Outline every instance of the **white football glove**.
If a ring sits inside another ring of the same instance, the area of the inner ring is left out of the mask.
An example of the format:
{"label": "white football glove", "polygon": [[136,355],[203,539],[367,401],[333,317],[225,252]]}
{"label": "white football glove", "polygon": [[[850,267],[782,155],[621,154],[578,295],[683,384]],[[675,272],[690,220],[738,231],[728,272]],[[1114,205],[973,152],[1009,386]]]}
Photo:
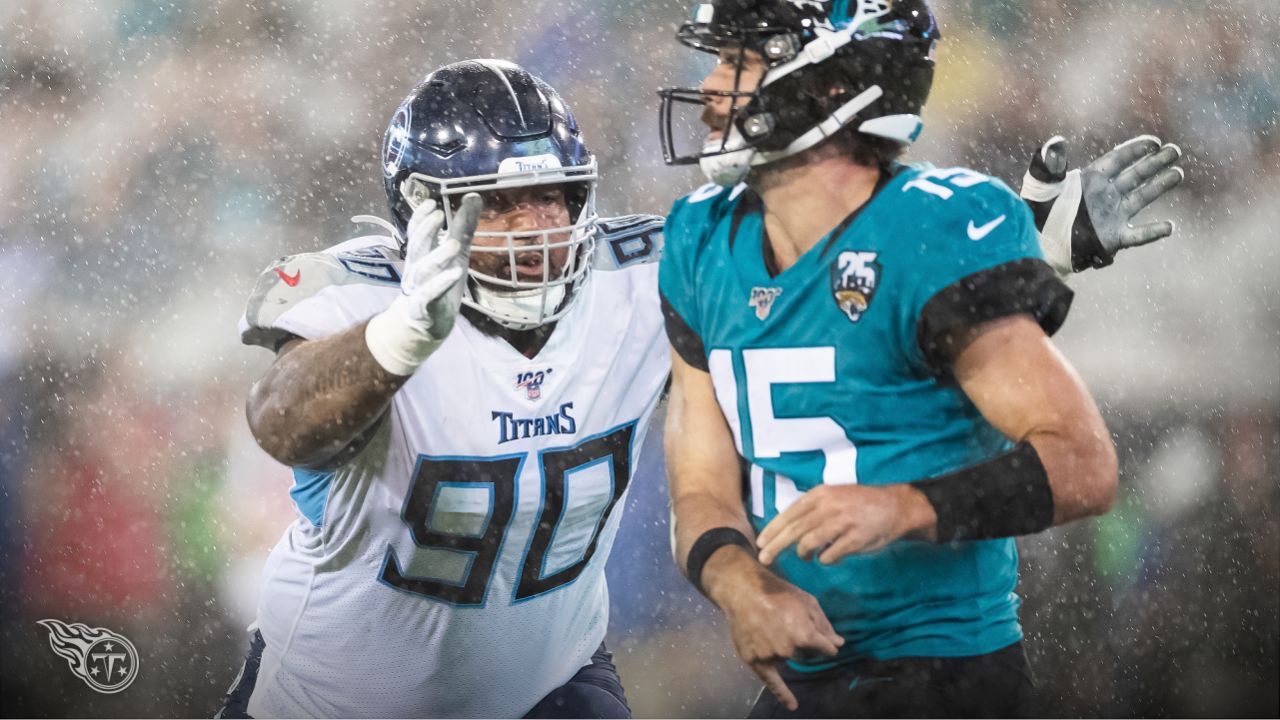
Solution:
{"label": "white football glove", "polygon": [[426,201],[415,210],[408,224],[406,258],[401,280],[401,293],[386,310],[372,318],[367,325],[365,339],[371,353],[377,362],[390,373],[406,376],[412,374],[443,342],[453,327],[461,303],[471,244],[483,202],[477,193],[468,193],[462,200],[446,235],[441,233],[445,215],[433,199]]}
{"label": "white football glove", "polygon": [[1033,156],[1020,193],[1031,208],[1041,235],[1041,244],[1047,261],[1061,275],[1109,265],[1120,250],[1147,244],[1171,236],[1175,229],[1174,223],[1167,220],[1134,225],[1130,222],[1142,210],[1182,182],[1185,173],[1176,164],[1181,156],[1181,149],[1175,144],[1162,144],[1158,138],[1146,135],[1133,138],[1098,158],[1081,170],[1067,171],[1066,142],[1061,136],[1052,137]]}

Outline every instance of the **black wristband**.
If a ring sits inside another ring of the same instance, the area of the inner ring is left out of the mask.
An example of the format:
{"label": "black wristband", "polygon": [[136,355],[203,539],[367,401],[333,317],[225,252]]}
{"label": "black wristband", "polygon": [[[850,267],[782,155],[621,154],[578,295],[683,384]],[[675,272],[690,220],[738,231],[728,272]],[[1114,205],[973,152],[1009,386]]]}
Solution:
{"label": "black wristband", "polygon": [[1054,512],[1053,498],[1046,471],[1034,447],[1023,441],[1010,451],[988,461],[935,478],[913,483],[926,497],[937,513],[937,542],[992,539],[1017,536],[1039,532],[1051,526]]}
{"label": "black wristband", "polygon": [[1113,263],[1115,257],[1107,253],[1088,215],[1086,203],[1082,200],[1075,220],[1073,224],[1071,242],[1072,268],[1073,272],[1078,272],[1091,268],[1103,268]]}
{"label": "black wristband", "polygon": [[695,541],[688,555],[686,563],[686,574],[689,580],[701,593],[706,594],[701,582],[701,576],[704,565],[714,552],[727,545],[737,545],[754,554],[754,548],[752,542],[739,530],[728,527],[718,527],[706,531]]}

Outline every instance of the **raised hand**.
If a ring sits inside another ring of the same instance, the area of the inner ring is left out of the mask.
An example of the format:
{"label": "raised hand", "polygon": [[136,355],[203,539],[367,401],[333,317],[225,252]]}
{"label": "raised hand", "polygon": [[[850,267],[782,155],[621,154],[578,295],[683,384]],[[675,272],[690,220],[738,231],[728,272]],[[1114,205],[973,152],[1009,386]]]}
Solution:
{"label": "raised hand", "polygon": [[1182,182],[1185,173],[1177,163],[1182,153],[1177,144],[1163,144],[1154,136],[1142,135],[1125,142],[1091,162],[1083,170],[1067,171],[1066,140],[1059,136],[1050,139],[1034,153],[1023,183],[1022,196],[1033,210],[1047,261],[1061,274],[1110,265],[1120,250],[1147,244],[1171,236],[1175,230],[1174,222],[1165,220],[1133,224],[1136,215]]}
{"label": "raised hand", "polygon": [[401,293],[386,310],[370,320],[366,332],[366,341],[373,356],[387,371],[399,375],[411,375],[445,339],[453,327],[461,302],[472,239],[483,203],[477,193],[469,193],[463,198],[447,233],[441,234],[444,215],[433,200],[427,200],[416,209],[409,222],[405,265],[401,280]]}

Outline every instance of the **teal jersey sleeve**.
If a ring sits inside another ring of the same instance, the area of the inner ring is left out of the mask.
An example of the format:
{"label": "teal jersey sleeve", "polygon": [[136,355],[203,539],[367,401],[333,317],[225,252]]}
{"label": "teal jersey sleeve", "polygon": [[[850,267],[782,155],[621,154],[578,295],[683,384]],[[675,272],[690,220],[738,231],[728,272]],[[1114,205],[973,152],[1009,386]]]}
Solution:
{"label": "teal jersey sleeve", "polygon": [[976,325],[1010,315],[1026,313],[1034,317],[1049,335],[1054,333],[1065,320],[1073,294],[1044,261],[1032,215],[1026,204],[1000,180],[957,168],[924,171],[902,185],[901,193],[911,197],[912,216],[928,218],[928,231],[914,234],[913,270],[910,285],[902,298],[908,307],[904,337],[913,338],[918,359],[936,370],[946,369],[965,333]]}

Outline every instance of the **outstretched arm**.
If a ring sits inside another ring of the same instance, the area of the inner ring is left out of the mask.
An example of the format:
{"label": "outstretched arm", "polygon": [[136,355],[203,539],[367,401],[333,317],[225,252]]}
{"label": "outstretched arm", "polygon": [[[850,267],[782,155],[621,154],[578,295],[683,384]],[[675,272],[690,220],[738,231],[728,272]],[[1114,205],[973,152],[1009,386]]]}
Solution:
{"label": "outstretched arm", "polygon": [[[677,563],[690,579],[726,614],[738,654],[782,704],[794,711],[798,703],[778,672],[777,664],[805,649],[834,656],[844,640],[835,632],[814,597],[773,574],[758,562],[749,542],[754,535],[743,504],[738,456],[730,430],[716,400],[710,374],[688,365],[673,348],[673,379],[664,438],[673,512],[673,535]],[[726,541],[736,533],[741,545]]]}
{"label": "outstretched arm", "polygon": [[368,438],[387,409],[392,397],[451,331],[459,307],[471,240],[482,203],[475,193],[465,196],[446,239],[439,239],[444,214],[430,201],[418,208],[410,222],[406,261],[401,283],[401,293],[384,312],[348,330],[318,340],[292,340],[281,347],[271,369],[251,388],[246,407],[250,428],[261,447],[280,462],[297,468],[338,465]]}
{"label": "outstretched arm", "polygon": [[347,448],[359,445],[387,409],[393,396],[410,376],[390,373],[375,361],[365,341],[366,322],[341,333],[314,341],[292,340],[281,347],[276,360],[261,379],[251,387],[246,408],[251,431],[265,451],[283,464],[295,467],[313,467],[338,463]]}

